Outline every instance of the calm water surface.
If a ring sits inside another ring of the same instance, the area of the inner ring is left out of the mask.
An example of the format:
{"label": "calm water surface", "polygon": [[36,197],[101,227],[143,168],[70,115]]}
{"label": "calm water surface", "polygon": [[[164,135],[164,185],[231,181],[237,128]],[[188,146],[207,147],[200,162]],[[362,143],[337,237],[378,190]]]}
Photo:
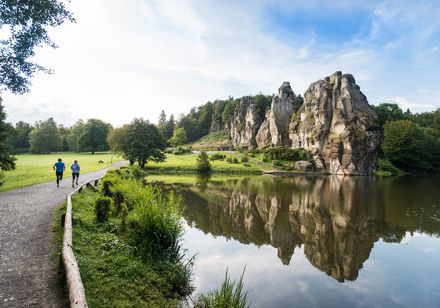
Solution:
{"label": "calm water surface", "polygon": [[206,181],[200,180],[195,185],[177,184],[180,180],[173,179],[173,187],[183,195],[186,205],[184,216],[187,225],[183,243],[188,255],[197,255],[194,267],[194,282],[198,293],[212,290],[219,286],[227,268],[232,278],[238,278],[246,267],[244,279],[252,307],[440,307],[440,178],[414,178],[408,177],[379,179],[367,177],[310,177],[278,178],[262,176],[253,178]]}

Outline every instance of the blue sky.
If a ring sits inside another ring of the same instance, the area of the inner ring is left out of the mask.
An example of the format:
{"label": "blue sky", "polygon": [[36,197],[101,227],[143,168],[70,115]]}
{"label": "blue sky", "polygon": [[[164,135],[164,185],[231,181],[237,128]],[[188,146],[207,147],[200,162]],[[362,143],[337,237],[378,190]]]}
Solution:
{"label": "blue sky", "polygon": [[261,92],[271,94],[286,80],[291,82],[294,92],[302,94],[311,83],[338,70],[353,74],[371,104],[394,100],[403,108],[418,112],[433,110],[440,107],[440,87],[437,82],[440,75],[440,6],[437,1],[301,1],[262,1],[220,1],[74,0],[69,6],[77,20],[77,24],[66,24],[50,32],[60,49],[41,48],[35,59],[56,72],[52,75],[39,74],[34,80],[31,92],[20,97],[4,92],[3,96],[9,122],[23,120],[31,122],[51,116],[60,122],[69,125],[79,118],[98,117],[118,126],[140,116],[155,122],[161,110],[177,116],[207,101],[232,96],[237,97]]}

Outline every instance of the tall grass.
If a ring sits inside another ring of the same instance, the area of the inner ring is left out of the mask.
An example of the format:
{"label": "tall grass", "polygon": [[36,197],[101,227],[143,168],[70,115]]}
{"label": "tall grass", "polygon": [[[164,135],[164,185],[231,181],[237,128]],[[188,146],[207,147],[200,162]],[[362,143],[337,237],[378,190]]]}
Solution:
{"label": "tall grass", "polygon": [[244,286],[243,279],[245,270],[244,269],[239,281],[231,281],[228,271],[226,271],[225,277],[219,289],[211,292],[205,295],[200,295],[194,307],[201,308],[222,308],[226,307],[231,308],[242,308],[249,307],[249,304],[247,302],[247,291],[243,290]]}

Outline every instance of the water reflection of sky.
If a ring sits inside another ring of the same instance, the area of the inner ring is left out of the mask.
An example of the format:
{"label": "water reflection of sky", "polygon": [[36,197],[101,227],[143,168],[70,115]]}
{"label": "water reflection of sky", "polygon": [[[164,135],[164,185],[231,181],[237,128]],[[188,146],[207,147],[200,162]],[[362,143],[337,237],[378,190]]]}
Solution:
{"label": "water reflection of sky", "polygon": [[249,291],[252,307],[431,307],[438,307],[440,299],[440,239],[419,233],[411,235],[408,232],[400,243],[386,243],[381,240],[376,242],[368,259],[363,265],[356,280],[340,283],[315,267],[309,262],[304,253],[304,245],[296,248],[289,265],[283,265],[277,254],[277,250],[269,245],[257,246],[253,244],[245,244],[221,236],[215,237],[192,227],[187,227],[183,244],[188,251],[187,256],[197,255],[194,267],[194,283],[197,289],[196,293],[205,292],[217,288],[223,279],[227,268],[232,278],[238,278],[245,267],[245,286]]}

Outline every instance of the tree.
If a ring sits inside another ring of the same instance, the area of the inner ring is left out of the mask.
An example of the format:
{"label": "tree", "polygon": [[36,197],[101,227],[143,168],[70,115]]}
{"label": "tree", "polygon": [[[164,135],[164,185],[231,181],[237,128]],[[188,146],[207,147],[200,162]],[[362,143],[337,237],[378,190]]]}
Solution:
{"label": "tree", "polygon": [[143,169],[149,161],[161,162],[165,160],[165,155],[163,151],[165,150],[166,143],[155,125],[141,118],[135,118],[129,125],[127,130],[126,143],[124,146],[124,156],[138,162],[139,166]]}
{"label": "tree", "polygon": [[24,121],[20,121],[18,122],[17,122],[14,129],[13,128],[13,132],[8,139],[8,143],[13,151],[15,152],[13,153],[23,153],[29,151],[30,145],[29,141],[30,137],[30,133],[32,130],[32,126],[28,123],[22,122]]}
{"label": "tree", "polygon": [[45,121],[40,121],[36,123],[34,128],[30,134],[30,148],[32,152],[37,153],[49,153],[53,151],[58,151],[62,149],[62,140],[56,123],[53,118],[50,118]]}
{"label": "tree", "polygon": [[10,133],[10,129],[9,125],[5,121],[6,116],[3,110],[2,101],[0,97],[0,186],[3,181],[3,172],[9,170],[15,169],[15,158],[11,155],[10,151],[9,146],[6,141]]}
{"label": "tree", "polygon": [[60,135],[62,142],[62,151],[68,151],[70,150],[69,146],[68,137],[69,137],[71,128],[69,127],[65,127],[65,126],[61,124],[58,128],[60,133]]}
{"label": "tree", "polygon": [[166,115],[164,111],[165,110],[162,110],[159,117],[158,126],[161,127],[161,126],[165,126],[166,122],[167,122]]}
{"label": "tree", "polygon": [[207,154],[205,151],[201,151],[197,158],[197,162],[196,169],[198,173],[207,173],[211,171],[211,165]]}
{"label": "tree", "polygon": [[401,108],[395,103],[382,103],[377,106],[373,106],[373,107],[376,112],[377,113],[380,127],[383,128],[386,122],[392,121],[403,120],[406,118]]}
{"label": "tree", "polygon": [[173,135],[169,141],[173,146],[179,146],[185,144],[187,141],[187,137],[185,129],[182,127],[176,127],[173,132]]}
{"label": "tree", "polygon": [[175,123],[174,116],[172,113],[169,119],[166,123],[163,134],[163,136],[165,140],[169,140],[172,136],[175,127]]}
{"label": "tree", "polygon": [[130,127],[128,124],[125,125],[119,128],[115,128],[110,131],[107,138],[107,141],[111,150],[117,153],[121,153],[125,159],[128,159],[131,165],[133,165],[136,159],[133,157],[127,156],[130,151],[129,150],[127,142],[128,131]]}
{"label": "tree", "polygon": [[68,134],[67,139],[69,150],[79,152],[80,150],[80,146],[79,141],[80,137],[84,134],[84,130],[85,124],[83,120],[78,120],[70,129],[69,136]]}
{"label": "tree", "polygon": [[383,151],[386,157],[392,164],[401,169],[408,172],[418,173],[431,172],[437,171],[440,166],[440,144],[430,133],[430,131],[422,128],[408,120],[400,120],[386,123],[384,127],[384,140],[382,146]]}
{"label": "tree", "polygon": [[89,119],[85,124],[83,134],[80,136],[78,141],[79,145],[80,151],[90,151],[93,155],[97,151],[107,151],[109,148],[107,141],[107,136],[109,132],[112,128],[111,125],[100,120],[96,119]]}
{"label": "tree", "polygon": [[21,94],[29,91],[30,81],[35,72],[41,71],[48,72],[51,71],[31,61],[32,58],[35,54],[34,50],[39,47],[46,45],[55,48],[57,47],[52,41],[48,35],[47,28],[61,25],[65,20],[74,21],[72,15],[65,7],[64,1],[52,0],[24,0],[20,1],[0,0],[0,28],[3,33],[7,33],[7,38],[0,40],[0,87],[6,88],[17,94]]}

